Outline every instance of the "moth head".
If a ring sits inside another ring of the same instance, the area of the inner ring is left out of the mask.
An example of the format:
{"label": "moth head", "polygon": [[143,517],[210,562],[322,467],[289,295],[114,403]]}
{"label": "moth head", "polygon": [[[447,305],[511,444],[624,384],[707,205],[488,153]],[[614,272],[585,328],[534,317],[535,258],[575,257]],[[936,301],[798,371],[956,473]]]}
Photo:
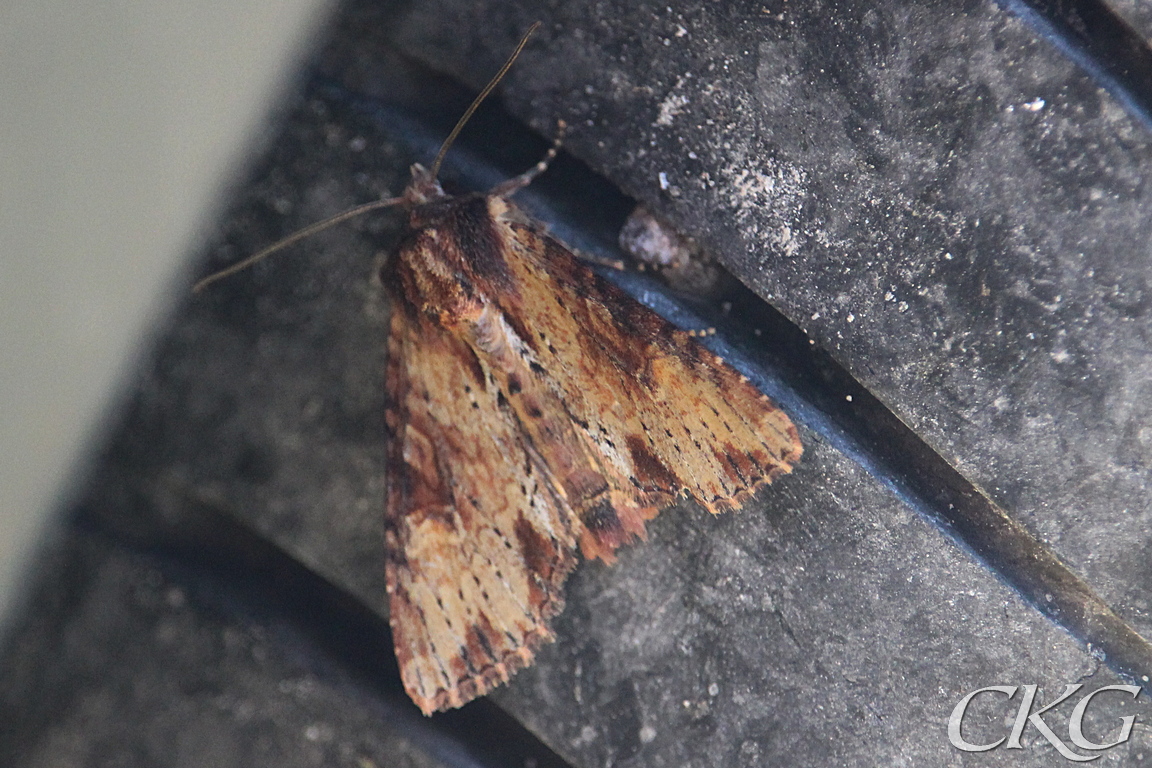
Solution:
{"label": "moth head", "polygon": [[440,184],[431,171],[418,163],[414,163],[410,168],[412,180],[404,192],[405,205],[409,208],[447,197]]}

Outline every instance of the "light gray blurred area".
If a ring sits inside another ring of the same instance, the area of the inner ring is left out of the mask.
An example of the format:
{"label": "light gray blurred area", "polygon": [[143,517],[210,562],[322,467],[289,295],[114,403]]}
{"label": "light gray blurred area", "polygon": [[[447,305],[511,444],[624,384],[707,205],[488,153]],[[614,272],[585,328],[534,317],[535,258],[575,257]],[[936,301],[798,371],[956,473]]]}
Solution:
{"label": "light gray blurred area", "polygon": [[318,0],[118,3],[47,2],[7,4],[0,12],[0,432],[0,618],[11,614],[52,514],[66,503],[71,485],[83,475],[90,449],[98,444],[102,427],[112,421],[133,367],[189,282],[185,259],[244,168],[241,164],[275,96],[283,89],[328,7]]}

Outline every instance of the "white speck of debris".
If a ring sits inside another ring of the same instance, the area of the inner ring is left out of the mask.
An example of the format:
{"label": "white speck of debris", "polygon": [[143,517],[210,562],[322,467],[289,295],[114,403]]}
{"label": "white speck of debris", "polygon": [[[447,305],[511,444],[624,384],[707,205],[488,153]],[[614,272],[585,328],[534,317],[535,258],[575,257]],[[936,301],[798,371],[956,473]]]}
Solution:
{"label": "white speck of debris", "polygon": [[709,685],[708,692],[709,696],[716,697],[719,693],[720,689],[717,683],[714,682]]}
{"label": "white speck of debris", "polygon": [[853,400],[853,398],[851,394],[845,396],[845,398],[847,402],[852,402]]}
{"label": "white speck of debris", "polygon": [[954,258],[952,254],[950,252],[946,252],[944,255],[945,260],[951,260]]}
{"label": "white speck of debris", "polygon": [[806,175],[796,167],[762,159],[753,160],[744,155],[745,159],[733,158],[731,164],[720,169],[719,188],[723,188],[728,196],[727,205],[734,210],[736,223],[741,227],[748,238],[779,249],[786,256],[791,256],[802,246],[805,239],[803,230],[794,233],[791,228],[806,196]]}
{"label": "white speck of debris", "polygon": [[655,124],[663,126],[671,125],[674,118],[682,112],[684,107],[689,103],[688,97],[682,94],[669,94],[661,104]]}
{"label": "white speck of debris", "polygon": [[1049,353],[1054,362],[1060,364],[1068,362],[1071,358],[1071,356],[1067,350],[1061,349]]}
{"label": "white speck of debris", "polygon": [[1046,104],[1045,100],[1041,98],[1036,98],[1035,100],[1021,105],[1021,108],[1033,112],[1037,112],[1043,109]]}
{"label": "white speck of debris", "polygon": [[854,314],[850,313],[849,313],[846,318],[847,322],[851,323],[854,322],[855,318]]}
{"label": "white speck of debris", "polygon": [[172,587],[165,592],[165,600],[169,607],[174,608],[182,608],[186,602],[186,597],[184,591],[177,587]]}
{"label": "white speck of debris", "polygon": [[678,24],[676,34],[675,32],[676,37],[683,37],[688,34],[688,30],[683,26]]}
{"label": "white speck of debris", "polygon": [[657,734],[656,729],[649,725],[645,724],[640,728],[638,736],[641,743],[646,744],[651,743],[655,738]]}
{"label": "white speck of debris", "polygon": [[811,318],[812,320],[816,320],[820,318],[820,312],[816,312],[812,314]]}
{"label": "white speck of debris", "polygon": [[580,746],[592,743],[596,738],[596,731],[591,725],[585,725],[581,730],[579,735],[573,742],[574,746]]}
{"label": "white speck of debris", "polygon": [[662,42],[664,46],[670,46],[671,42],[669,38],[663,38]]}
{"label": "white speck of debris", "polygon": [[665,172],[662,171],[658,173],[658,179],[661,190],[668,190],[670,186],[667,176]]}
{"label": "white speck of debris", "polygon": [[698,155],[693,151],[689,151],[688,153],[688,157],[693,160],[698,159]]}
{"label": "white speck of debris", "polygon": [[306,727],[304,731],[304,735],[307,740],[313,742],[324,742],[331,741],[333,734],[332,728],[326,724],[311,724]]}

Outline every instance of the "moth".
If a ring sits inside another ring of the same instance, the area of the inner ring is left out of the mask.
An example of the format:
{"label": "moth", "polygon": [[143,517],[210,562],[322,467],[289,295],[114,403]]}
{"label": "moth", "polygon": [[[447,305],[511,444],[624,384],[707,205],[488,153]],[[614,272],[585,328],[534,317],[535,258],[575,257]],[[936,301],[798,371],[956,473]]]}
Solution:
{"label": "moth", "polygon": [[536,25],[456,125],[429,170],[414,164],[411,182],[401,197],[370,203],[312,226],[197,284],[197,289],[325,227],[370,210],[399,205],[408,215],[407,233],[382,275],[393,296],[385,379],[389,441],[385,536],[390,622],[404,687],[424,714],[459,706],[501,684],[532,661],[538,646],[553,639],[549,621],[563,608],[563,584],[580,557],[612,563],[617,548],[645,535],[645,522],[678,498],[688,496],[713,514],[738,507],[763,485],[789,471],[803,451],[794,426],[744,375],[590,269],[508,199],[545,169],[559,147],[560,137],[537,166],[485,193],[450,196],[436,178],[446,151],[474,110],[512,65]]}

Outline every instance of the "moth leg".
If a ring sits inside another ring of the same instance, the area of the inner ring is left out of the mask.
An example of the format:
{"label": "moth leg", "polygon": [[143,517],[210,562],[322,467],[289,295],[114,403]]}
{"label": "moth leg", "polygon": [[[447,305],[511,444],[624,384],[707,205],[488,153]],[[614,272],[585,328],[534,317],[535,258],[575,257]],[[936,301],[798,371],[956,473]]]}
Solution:
{"label": "moth leg", "polygon": [[559,120],[557,134],[552,146],[541,161],[524,173],[500,183],[489,192],[490,196],[506,198],[528,185],[539,175],[545,171],[560,149],[567,127],[566,121]]}

